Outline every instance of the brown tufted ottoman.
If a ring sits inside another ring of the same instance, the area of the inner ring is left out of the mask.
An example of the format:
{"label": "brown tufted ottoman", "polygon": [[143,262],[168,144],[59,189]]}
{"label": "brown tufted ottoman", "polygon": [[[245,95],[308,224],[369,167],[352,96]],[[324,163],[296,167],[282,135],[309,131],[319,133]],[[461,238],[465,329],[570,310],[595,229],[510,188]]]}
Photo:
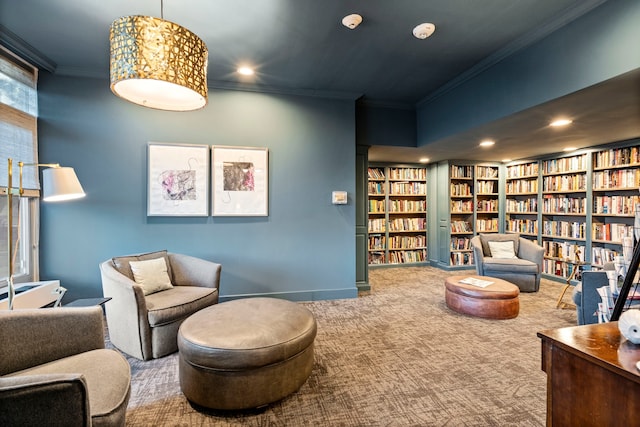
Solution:
{"label": "brown tufted ottoman", "polygon": [[[519,312],[519,289],[516,285],[501,279],[490,277],[471,275],[458,275],[445,278],[445,297],[447,306],[456,312],[489,319],[509,319],[517,317]],[[484,288],[462,283],[459,281],[469,277],[493,282],[492,284]]]}
{"label": "brown tufted ottoman", "polygon": [[208,307],[192,315],[183,322],[178,332],[179,366],[180,384],[182,391],[189,401],[207,408],[228,410],[260,407],[283,398],[301,387],[310,375],[314,360],[314,343],[317,327],[312,313],[300,304],[275,298],[248,298],[221,303]]}

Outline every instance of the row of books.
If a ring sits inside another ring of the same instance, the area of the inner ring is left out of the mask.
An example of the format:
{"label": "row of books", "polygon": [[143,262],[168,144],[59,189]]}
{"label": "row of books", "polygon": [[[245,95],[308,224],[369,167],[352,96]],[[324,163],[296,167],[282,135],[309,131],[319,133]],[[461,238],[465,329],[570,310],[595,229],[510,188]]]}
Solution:
{"label": "row of books", "polygon": [[451,221],[451,232],[456,233],[460,233],[473,232],[471,225],[468,222],[464,221]]}
{"label": "row of books", "polygon": [[574,174],[570,175],[560,175],[543,177],[543,192],[564,191],[585,191],[587,180],[585,174]]}
{"label": "row of books", "polygon": [[461,166],[451,165],[450,170],[450,177],[453,178],[466,178],[471,179],[473,176],[473,166]]}
{"label": "row of books", "polygon": [[477,207],[479,211],[491,212],[498,212],[498,200],[496,199],[484,199],[482,200],[478,200],[477,205]]}
{"label": "row of books", "polygon": [[368,184],[368,194],[377,194],[384,195],[386,192],[386,187],[384,183],[382,182],[369,181]]}
{"label": "row of books", "polygon": [[640,196],[635,195],[631,196],[597,196],[593,198],[593,212],[601,214],[626,215],[635,215],[636,211],[640,211]]}
{"label": "row of books", "polygon": [[491,219],[476,219],[476,230],[479,232],[497,232],[499,228],[498,221],[496,217]]}
{"label": "row of books", "polygon": [[452,252],[450,257],[451,263],[450,265],[455,266],[468,266],[474,264],[473,256],[473,252]]}
{"label": "row of books", "polygon": [[459,196],[471,196],[472,194],[472,187],[467,183],[454,183],[452,182],[450,186],[450,194],[452,197]]}
{"label": "row of books", "polygon": [[389,249],[415,249],[422,248],[426,247],[426,235],[418,235],[416,236],[393,236],[389,238]]}
{"label": "row of books", "polygon": [[522,180],[508,181],[506,184],[506,194],[529,193],[538,193],[538,179],[533,179],[531,180]]}
{"label": "row of books", "polygon": [[466,237],[451,237],[450,248],[451,251],[469,250],[471,249],[470,242],[471,239]]}
{"label": "row of books", "polygon": [[368,178],[371,179],[380,179],[384,180],[385,179],[384,170],[381,168],[368,168]]}
{"label": "row of books", "polygon": [[609,241],[618,243],[622,242],[622,237],[632,237],[634,229],[633,225],[622,224],[618,223],[592,223],[592,240],[598,240]]}
{"label": "row of books", "polygon": [[473,212],[473,210],[474,204],[472,200],[451,200],[451,212],[465,213],[469,212]]}
{"label": "row of books", "polygon": [[507,212],[532,213],[536,213],[538,210],[538,202],[537,197],[532,197],[520,200],[514,199],[506,199],[506,208]]}
{"label": "row of books", "polygon": [[593,172],[593,190],[618,189],[637,189],[640,185],[640,168],[634,169],[625,169],[601,171]]}
{"label": "row of books", "polygon": [[636,146],[634,147],[626,147],[606,150],[594,153],[593,156],[593,163],[594,169],[598,169],[618,166],[631,165],[640,165],[640,148]]}
{"label": "row of books", "polygon": [[426,227],[426,218],[422,217],[415,218],[395,218],[389,221],[389,231],[425,231]]}
{"label": "row of books", "polygon": [[385,232],[386,230],[386,220],[383,218],[373,218],[368,220],[368,230],[370,233],[373,232]]}
{"label": "row of books", "polygon": [[561,277],[566,278],[570,277],[574,269],[579,267],[578,265],[561,261],[549,259],[543,259],[543,271],[544,273]]}
{"label": "row of books", "polygon": [[396,180],[426,180],[426,169],[422,168],[389,168],[389,179]]}
{"label": "row of books", "polygon": [[409,213],[414,212],[425,212],[427,207],[426,200],[389,200],[389,212],[400,213],[405,212]]}
{"label": "row of books", "polygon": [[602,247],[598,247],[594,246],[592,249],[592,253],[591,262],[592,266],[601,266],[609,262],[614,262],[615,258],[622,253],[613,249]]}
{"label": "row of books", "polygon": [[586,153],[582,155],[563,158],[546,160],[543,162],[542,169],[543,174],[562,173],[579,171],[583,171],[587,169],[587,158]]}
{"label": "row of books", "polygon": [[506,170],[507,179],[516,179],[521,177],[538,176],[539,166],[538,162],[534,162],[532,163],[528,163],[510,166],[507,167]]}
{"label": "row of books", "polygon": [[566,260],[577,262],[585,262],[585,253],[586,249],[584,245],[580,245],[568,242],[543,241],[544,255],[545,257],[560,258]]}
{"label": "row of books", "polygon": [[585,214],[587,210],[586,205],[587,200],[583,197],[570,197],[546,195],[542,199],[543,207],[543,212],[548,213],[562,213]]}
{"label": "row of books", "polygon": [[578,239],[585,239],[586,235],[585,230],[586,226],[584,222],[572,221],[574,222],[564,221],[552,221],[544,220],[542,226],[543,234],[547,236],[554,236]]}
{"label": "row of books", "polygon": [[492,179],[498,178],[498,169],[497,167],[487,166],[477,166],[476,170],[477,176],[477,178],[481,179],[484,178],[494,178]]}
{"label": "row of books", "polygon": [[416,263],[423,262],[427,260],[427,252],[424,248],[419,250],[395,251],[389,253],[389,262],[392,263],[402,264],[409,263]]}
{"label": "row of books", "polygon": [[386,237],[383,235],[369,235],[368,240],[368,249],[371,250],[384,250],[386,247]]}
{"label": "row of books", "polygon": [[417,182],[401,182],[395,183],[391,183],[390,193],[393,194],[423,195],[426,195],[427,187],[425,183]]}
{"label": "row of books", "polygon": [[477,184],[476,189],[478,194],[492,194],[497,193],[497,182],[495,181],[478,181]]}
{"label": "row of books", "polygon": [[513,232],[529,234],[533,234],[537,235],[538,231],[538,220],[522,219],[508,219],[506,222],[506,231]]}
{"label": "row of books", "polygon": [[368,200],[369,208],[368,212],[371,213],[384,213],[385,211],[385,204],[384,200]]}

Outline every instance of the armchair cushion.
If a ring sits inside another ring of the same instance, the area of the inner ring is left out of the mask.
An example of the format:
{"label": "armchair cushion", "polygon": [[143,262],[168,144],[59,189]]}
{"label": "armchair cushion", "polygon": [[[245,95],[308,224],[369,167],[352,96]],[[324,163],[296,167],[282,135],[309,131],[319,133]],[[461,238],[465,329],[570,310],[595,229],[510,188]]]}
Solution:
{"label": "armchair cushion", "polygon": [[130,261],[129,264],[134,277],[135,282],[142,286],[144,295],[149,295],[161,291],[173,288],[171,280],[168,274],[168,268],[164,257],[140,261]]}
{"label": "armchair cushion", "polygon": [[135,280],[133,273],[130,266],[130,261],[142,261],[160,258],[164,258],[167,266],[167,271],[170,279],[173,281],[171,266],[168,255],[167,250],[162,250],[142,254],[113,257],[112,260],[113,265],[116,270],[127,277],[131,280]]}
{"label": "armchair cushion", "polygon": [[508,241],[513,243],[514,252],[517,254],[519,251],[519,234],[481,234],[479,235],[484,255],[484,256],[491,257],[492,255],[491,249],[488,242],[503,242]]}
{"label": "armchair cushion", "polygon": [[538,266],[530,261],[518,258],[512,259],[488,257],[484,259],[484,267],[485,271],[493,273],[501,272],[519,274],[532,274],[534,275],[538,273]]}
{"label": "armchair cushion", "polygon": [[514,246],[513,242],[509,241],[489,241],[488,244],[493,258],[500,259],[518,259],[514,250]]}
{"label": "armchair cushion", "polygon": [[216,289],[193,286],[176,286],[169,290],[152,294],[146,297],[146,304],[148,312],[148,320],[151,327],[158,326],[183,319],[196,312],[216,302],[218,297],[218,294]]}

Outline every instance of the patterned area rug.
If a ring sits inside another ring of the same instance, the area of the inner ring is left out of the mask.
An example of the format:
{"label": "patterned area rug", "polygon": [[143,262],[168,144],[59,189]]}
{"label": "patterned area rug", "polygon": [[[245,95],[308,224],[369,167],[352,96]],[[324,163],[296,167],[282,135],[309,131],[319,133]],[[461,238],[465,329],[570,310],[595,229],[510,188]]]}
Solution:
{"label": "patterned area rug", "polygon": [[157,360],[144,362],[129,358],[132,369],[132,393],[127,414],[127,425],[134,426],[476,426],[544,426],[546,410],[546,375],[541,370],[541,347],[537,331],[576,325],[576,311],[554,308],[561,289],[561,283],[543,280],[539,292],[520,294],[520,316],[509,320],[486,320],[458,314],[449,310],[444,303],[443,277],[466,272],[447,272],[433,267],[374,268],[370,272],[371,290],[354,299],[303,303],[315,314],[318,324],[314,370],[299,391],[261,410],[238,412],[200,412],[192,407],[180,392],[176,354]]}

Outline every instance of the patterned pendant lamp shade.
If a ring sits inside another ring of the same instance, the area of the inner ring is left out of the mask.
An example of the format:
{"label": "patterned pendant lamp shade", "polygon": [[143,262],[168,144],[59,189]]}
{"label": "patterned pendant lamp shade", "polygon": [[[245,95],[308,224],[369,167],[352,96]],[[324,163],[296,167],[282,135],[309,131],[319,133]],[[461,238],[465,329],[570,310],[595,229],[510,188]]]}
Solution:
{"label": "patterned pendant lamp shade", "polygon": [[167,20],[146,16],[127,16],[115,20],[110,27],[110,84],[112,92],[120,97],[137,104],[156,109],[176,111],[187,111],[203,108],[207,103],[207,69],[208,51],[204,42],[197,36],[185,28]]}

